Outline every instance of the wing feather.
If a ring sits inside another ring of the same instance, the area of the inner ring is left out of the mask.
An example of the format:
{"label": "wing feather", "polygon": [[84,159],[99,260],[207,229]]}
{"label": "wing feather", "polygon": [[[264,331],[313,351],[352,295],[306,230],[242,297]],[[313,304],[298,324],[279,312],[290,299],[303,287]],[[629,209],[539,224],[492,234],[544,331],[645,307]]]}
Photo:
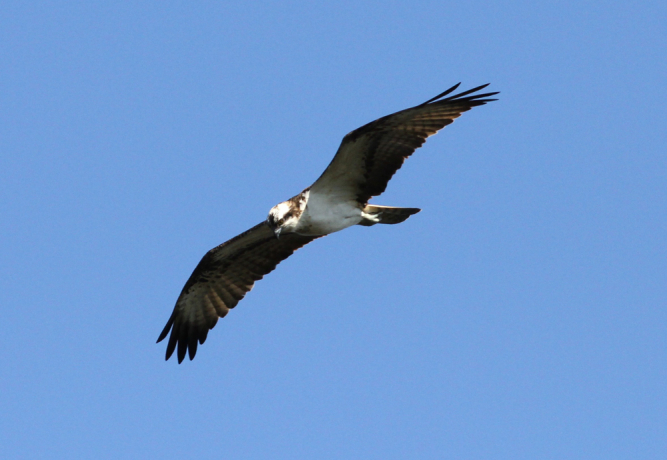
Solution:
{"label": "wing feather", "polygon": [[171,316],[157,341],[162,341],[172,331],[167,344],[166,355],[167,360],[176,350],[179,364],[186,357],[186,353],[192,361],[196,353],[198,344],[203,344],[210,329],[214,327],[220,317],[224,317],[252,288],[255,282],[273,270],[280,262],[288,257],[299,248],[316,238],[292,233],[284,234],[278,240],[266,222],[262,222],[249,230],[211,250],[203,257],[186,283],[177,301]]}
{"label": "wing feather", "polygon": [[389,181],[405,160],[431,136],[452,122],[464,112],[474,107],[497,99],[488,99],[498,92],[469,95],[489,86],[483,85],[449,97],[443,98],[458,88],[458,84],[420,105],[378,119],[351,132],[345,136],[334,158],[322,175],[311,187],[311,193],[336,194],[342,198],[355,199],[364,206],[372,196],[377,196],[384,192]]}

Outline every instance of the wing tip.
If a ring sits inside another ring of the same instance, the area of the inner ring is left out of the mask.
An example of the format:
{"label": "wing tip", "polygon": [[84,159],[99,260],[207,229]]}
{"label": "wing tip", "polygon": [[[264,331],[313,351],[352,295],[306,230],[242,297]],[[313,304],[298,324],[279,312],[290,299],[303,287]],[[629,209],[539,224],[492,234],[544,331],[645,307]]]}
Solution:
{"label": "wing tip", "polygon": [[156,343],[160,343],[161,341],[165,339],[169,332],[172,328],[174,321],[174,313],[172,313],[172,314],[162,331],[159,336],[156,342]]}
{"label": "wing tip", "polygon": [[497,100],[499,99],[483,99],[499,94],[499,91],[473,95],[468,97],[468,95],[479,91],[489,86],[490,82],[462,92],[445,98],[444,97],[452,93],[462,84],[460,82],[447,90],[423,103],[418,106],[423,106],[434,103],[448,101],[475,102],[482,103],[477,105],[480,105]]}
{"label": "wing tip", "polygon": [[[176,326],[172,317],[170,319],[160,335],[156,343],[158,343],[165,339],[168,334],[169,338],[165,354],[165,361],[168,361],[175,352],[176,353],[179,365],[184,361],[186,354],[192,362],[197,352],[198,344],[202,344],[206,341],[209,329],[204,330],[203,332],[199,331],[195,332],[185,330]],[[171,329],[171,334],[168,333]]]}
{"label": "wing tip", "polygon": [[456,90],[461,84],[461,82],[458,82],[458,83],[436,96],[421,104],[419,105],[421,106],[426,105],[432,102],[436,101],[449,94]]}

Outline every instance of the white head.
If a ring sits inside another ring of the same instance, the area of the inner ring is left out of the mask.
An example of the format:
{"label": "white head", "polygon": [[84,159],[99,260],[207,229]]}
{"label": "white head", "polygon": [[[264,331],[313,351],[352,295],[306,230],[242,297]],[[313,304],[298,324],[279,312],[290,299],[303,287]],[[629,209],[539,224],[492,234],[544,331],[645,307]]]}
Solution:
{"label": "white head", "polygon": [[275,206],[270,211],[267,220],[268,225],[272,228],[277,238],[282,231],[290,232],[295,230],[301,215],[306,205],[309,192],[305,192]]}

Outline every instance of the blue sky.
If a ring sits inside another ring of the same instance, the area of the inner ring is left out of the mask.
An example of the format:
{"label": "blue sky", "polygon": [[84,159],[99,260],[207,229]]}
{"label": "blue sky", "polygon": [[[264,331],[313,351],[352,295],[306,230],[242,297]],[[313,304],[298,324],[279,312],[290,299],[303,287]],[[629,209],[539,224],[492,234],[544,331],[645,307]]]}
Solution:
{"label": "blue sky", "polygon": [[[0,295],[4,328],[0,372],[0,455],[7,459],[60,458],[328,458],[659,459],[667,457],[667,173],[666,146],[667,8],[665,2],[300,2],[4,2],[0,6]],[[501,100],[468,112],[418,150],[374,203],[424,209],[400,226],[356,227],[311,243],[268,276],[215,328],[193,362],[164,361],[164,343],[154,344],[186,279],[205,251],[263,220],[271,206],[306,188],[328,164],[344,134],[378,117],[423,102],[461,80],[465,89],[489,82]]]}

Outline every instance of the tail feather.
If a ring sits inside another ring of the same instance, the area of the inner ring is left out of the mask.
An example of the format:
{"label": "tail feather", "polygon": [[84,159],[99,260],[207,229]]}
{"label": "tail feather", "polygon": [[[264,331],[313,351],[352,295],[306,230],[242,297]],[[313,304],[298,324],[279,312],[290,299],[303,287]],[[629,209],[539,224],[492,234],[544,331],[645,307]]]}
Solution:
{"label": "tail feather", "polygon": [[384,206],[372,205],[368,204],[363,211],[364,218],[358,225],[371,226],[377,223],[384,224],[397,224],[403,222],[412,215],[422,211],[418,208],[404,208]]}

